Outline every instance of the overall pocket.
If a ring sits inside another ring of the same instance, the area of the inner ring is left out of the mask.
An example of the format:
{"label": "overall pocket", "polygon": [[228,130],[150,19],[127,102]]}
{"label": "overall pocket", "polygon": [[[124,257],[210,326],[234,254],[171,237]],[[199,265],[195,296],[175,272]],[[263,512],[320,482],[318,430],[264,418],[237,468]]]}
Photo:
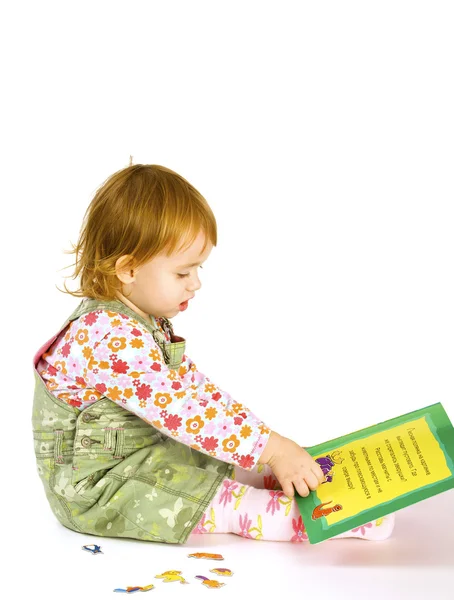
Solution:
{"label": "overall pocket", "polygon": [[89,490],[112,469],[136,452],[157,443],[162,439],[162,435],[154,428],[138,417],[107,398],[102,398],[84,411],[78,416],[74,444],[74,449],[72,482],[76,490],[84,494]]}

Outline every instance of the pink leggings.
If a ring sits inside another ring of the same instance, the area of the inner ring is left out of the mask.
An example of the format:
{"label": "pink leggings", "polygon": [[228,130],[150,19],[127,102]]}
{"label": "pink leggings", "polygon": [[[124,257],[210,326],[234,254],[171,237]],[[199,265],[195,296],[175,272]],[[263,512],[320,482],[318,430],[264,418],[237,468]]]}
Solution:
{"label": "pink leggings", "polygon": [[[301,542],[309,540],[296,501],[285,495],[278,483],[270,467],[266,465],[257,465],[253,470],[248,471],[235,467],[233,479],[225,479],[208,507],[197,527],[193,530],[193,534],[218,533],[233,533],[249,539]],[[373,540],[383,540],[390,536],[394,525],[394,514],[372,522],[335,537],[356,537]]]}

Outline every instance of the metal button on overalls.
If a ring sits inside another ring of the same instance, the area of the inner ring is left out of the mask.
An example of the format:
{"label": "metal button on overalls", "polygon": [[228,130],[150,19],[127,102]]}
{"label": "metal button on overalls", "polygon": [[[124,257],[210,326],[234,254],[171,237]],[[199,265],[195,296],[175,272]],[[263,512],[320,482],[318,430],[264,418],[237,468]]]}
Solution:
{"label": "metal button on overalls", "polygon": [[91,439],[87,436],[83,436],[81,440],[81,444],[84,448],[88,448],[92,446],[93,444],[97,444],[101,443],[100,441]]}
{"label": "metal button on overalls", "polygon": [[86,423],[87,423],[93,420],[99,419],[101,415],[94,415],[84,411],[82,417],[83,422]]}

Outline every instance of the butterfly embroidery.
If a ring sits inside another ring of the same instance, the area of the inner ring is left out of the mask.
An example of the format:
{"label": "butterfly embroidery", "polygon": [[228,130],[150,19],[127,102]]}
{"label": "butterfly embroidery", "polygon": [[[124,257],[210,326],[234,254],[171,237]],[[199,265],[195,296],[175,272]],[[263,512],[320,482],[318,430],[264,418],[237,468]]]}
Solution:
{"label": "butterfly embroidery", "polygon": [[167,525],[172,528],[175,526],[176,518],[182,509],[183,507],[183,501],[179,497],[175,503],[173,511],[166,508],[159,510],[159,514],[165,519],[167,519]]}
{"label": "butterfly embroidery", "polygon": [[150,494],[146,494],[145,497],[149,499],[151,501],[153,501],[154,498],[158,496],[158,495],[155,489],[153,488]]}

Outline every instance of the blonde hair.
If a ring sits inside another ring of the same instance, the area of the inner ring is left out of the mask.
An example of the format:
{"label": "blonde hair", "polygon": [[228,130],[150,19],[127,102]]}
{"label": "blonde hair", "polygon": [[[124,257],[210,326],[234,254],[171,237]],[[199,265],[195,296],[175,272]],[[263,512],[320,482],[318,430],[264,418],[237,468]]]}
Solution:
{"label": "blonde hair", "polygon": [[132,255],[123,268],[137,268],[163,252],[168,256],[188,248],[202,230],[214,247],[217,243],[217,227],[214,215],[206,200],[192,185],[176,172],[159,165],[138,164],[132,165],[132,158],[129,166],[111,175],[96,192],[86,211],[77,244],[71,244],[73,249],[63,253],[76,255],[74,278],[80,276],[80,286],[75,292],[69,291],[64,283],[65,291],[57,287],[62,292],[77,297],[89,297],[101,300],[116,300],[116,291],[122,292],[122,283],[117,276],[115,269],[116,261],[124,255]]}

